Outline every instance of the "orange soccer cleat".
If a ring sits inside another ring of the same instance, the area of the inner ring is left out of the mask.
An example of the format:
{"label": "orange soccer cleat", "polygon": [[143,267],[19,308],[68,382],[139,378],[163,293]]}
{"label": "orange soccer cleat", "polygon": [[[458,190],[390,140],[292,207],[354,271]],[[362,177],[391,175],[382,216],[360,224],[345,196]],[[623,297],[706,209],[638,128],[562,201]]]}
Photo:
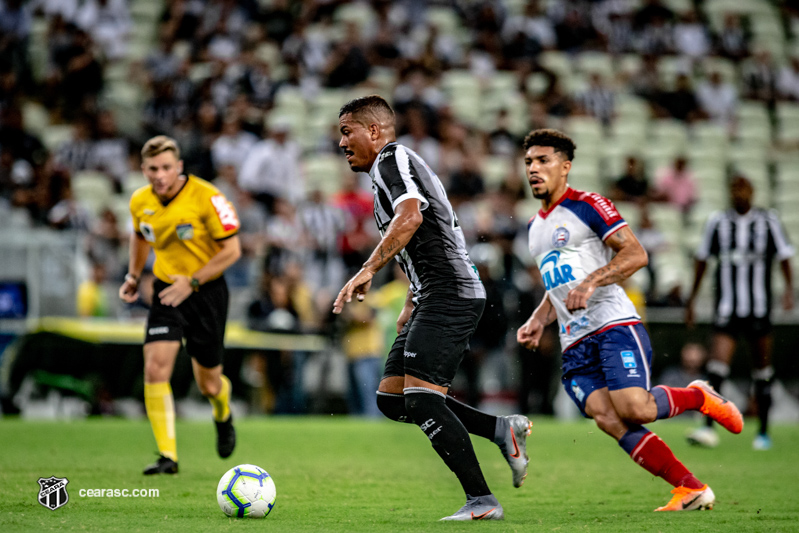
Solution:
{"label": "orange soccer cleat", "polygon": [[704,485],[702,488],[694,489],[682,486],[674,488],[671,492],[674,495],[667,505],[655,509],[655,511],[677,511],[700,510],[711,510],[715,502],[715,495],[708,485]]}
{"label": "orange soccer cleat", "polygon": [[712,419],[729,431],[735,434],[741,433],[744,424],[742,415],[738,408],[731,402],[720,395],[705,381],[699,380],[695,380],[688,385],[689,388],[695,388],[701,390],[704,396],[704,402],[700,410],[704,414]]}

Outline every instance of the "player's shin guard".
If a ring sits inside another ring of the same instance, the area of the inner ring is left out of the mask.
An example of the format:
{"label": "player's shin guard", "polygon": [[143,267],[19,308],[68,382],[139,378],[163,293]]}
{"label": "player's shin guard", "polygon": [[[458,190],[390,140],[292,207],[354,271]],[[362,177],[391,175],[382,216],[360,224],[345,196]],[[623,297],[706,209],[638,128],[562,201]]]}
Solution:
{"label": "player's shin guard", "polygon": [[752,377],[754,381],[755,398],[757,403],[757,410],[760,426],[759,435],[768,435],[768,423],[769,411],[772,404],[771,386],[774,373],[773,367],[769,366],[762,369],[758,369],[752,372]]}
{"label": "player's shin guard", "polygon": [[701,390],[694,388],[677,388],[664,386],[660,385],[653,388],[651,392],[655,400],[657,407],[657,419],[671,418],[689,410],[698,410],[702,407],[704,400],[704,396]]}
{"label": "player's shin guard", "polygon": [[656,435],[642,426],[629,424],[627,433],[619,440],[619,444],[630,456],[635,462],[654,475],[662,478],[675,487],[683,486],[696,489],[704,486],[674,455],[668,446]]}
{"label": "player's shin guard", "polygon": [[446,404],[445,395],[437,391],[420,387],[412,387],[404,389],[406,408],[409,415],[428,437],[433,447],[448,467],[455,473],[466,494],[472,497],[488,495],[490,491],[484,478],[472,446],[467,430]]}
{"label": "player's shin guard", "polygon": [[208,397],[213,409],[213,417],[216,422],[224,422],[230,417],[230,406],[231,384],[228,378],[223,374],[221,378],[222,385],[219,392],[216,396]]}
{"label": "player's shin guard", "polygon": [[162,382],[158,383],[145,383],[144,388],[145,407],[160,454],[177,462],[175,427],[175,412],[172,391],[169,382]]}
{"label": "player's shin guard", "polygon": [[[707,370],[707,380],[714,390],[721,394],[721,388],[724,381],[730,374],[730,369],[729,365],[721,361],[715,360],[709,360],[706,366]],[[711,428],[713,421],[710,417],[706,417],[706,425]]]}
{"label": "player's shin guard", "polygon": [[[450,396],[446,396],[446,405],[461,422],[470,434],[476,435],[494,441],[497,429],[498,417],[486,414],[456,400]],[[406,409],[404,395],[377,391],[377,405],[381,412],[389,419],[400,422],[413,423]]]}

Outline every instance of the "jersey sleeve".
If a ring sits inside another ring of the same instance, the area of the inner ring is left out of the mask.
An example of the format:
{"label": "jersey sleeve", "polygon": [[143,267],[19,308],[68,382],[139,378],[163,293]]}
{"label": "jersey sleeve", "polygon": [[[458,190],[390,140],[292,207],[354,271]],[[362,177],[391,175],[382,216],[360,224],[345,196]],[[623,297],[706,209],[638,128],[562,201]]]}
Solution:
{"label": "jersey sleeve", "polygon": [[770,210],[767,216],[769,229],[775,250],[775,256],[780,261],[791,258],[795,254],[795,250],[790,241],[777,215],[776,211]]}
{"label": "jersey sleeve", "polygon": [[712,255],[717,255],[719,250],[718,237],[718,230],[721,213],[714,213],[707,221],[701,241],[695,254],[695,259],[699,261],[707,261]]}
{"label": "jersey sleeve", "polygon": [[240,226],[239,219],[234,207],[220,192],[215,191],[208,196],[205,219],[207,228],[210,235],[214,240],[224,240],[237,234]]}
{"label": "jersey sleeve", "polygon": [[601,240],[604,241],[619,229],[627,225],[627,223],[610,200],[596,193],[584,192],[586,193],[577,193],[573,199],[578,201],[569,204],[568,208],[574,211],[581,220],[588,225]]}
{"label": "jersey sleeve", "polygon": [[132,196],[129,205],[129,211],[130,211],[133,230],[139,237],[143,236],[140,229],[140,211],[138,199],[138,192],[135,192]]}
{"label": "jersey sleeve", "polygon": [[420,209],[425,210],[430,204],[419,187],[420,179],[414,169],[407,152],[400,146],[395,146],[392,153],[390,150],[381,154],[381,158],[378,164],[380,175],[389,189],[390,198],[393,210],[402,202],[410,198],[417,198],[421,204]]}

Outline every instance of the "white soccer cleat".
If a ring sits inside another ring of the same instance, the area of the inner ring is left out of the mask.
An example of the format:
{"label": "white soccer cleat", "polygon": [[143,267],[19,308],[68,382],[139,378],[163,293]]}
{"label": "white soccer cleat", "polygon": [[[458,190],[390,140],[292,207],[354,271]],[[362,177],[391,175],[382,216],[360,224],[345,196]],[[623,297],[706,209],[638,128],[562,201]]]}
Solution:
{"label": "white soccer cleat", "polygon": [[499,423],[505,425],[505,429],[501,433],[501,440],[497,443],[503,455],[511,468],[513,477],[513,485],[518,488],[523,484],[527,474],[527,468],[529,460],[526,450],[526,438],[531,432],[532,424],[527,417],[520,415],[511,415],[504,417],[500,417]]}
{"label": "white soccer cleat", "polygon": [[440,519],[440,521],[460,521],[483,520],[504,520],[504,511],[501,505],[493,494],[489,495],[471,498],[467,494],[467,502],[462,508],[452,515]]}
{"label": "white soccer cleat", "polygon": [[719,443],[719,438],[715,430],[709,427],[700,427],[691,432],[686,438],[690,444],[710,448],[715,448]]}
{"label": "white soccer cleat", "polygon": [[772,449],[772,441],[768,435],[758,434],[754,440],[752,446],[754,450],[759,451],[766,451]]}
{"label": "white soccer cleat", "polygon": [[715,495],[709,486],[705,485],[701,488],[697,489],[691,489],[683,486],[674,488],[671,492],[674,495],[667,505],[655,509],[655,511],[679,511],[702,510],[712,510],[715,502]]}

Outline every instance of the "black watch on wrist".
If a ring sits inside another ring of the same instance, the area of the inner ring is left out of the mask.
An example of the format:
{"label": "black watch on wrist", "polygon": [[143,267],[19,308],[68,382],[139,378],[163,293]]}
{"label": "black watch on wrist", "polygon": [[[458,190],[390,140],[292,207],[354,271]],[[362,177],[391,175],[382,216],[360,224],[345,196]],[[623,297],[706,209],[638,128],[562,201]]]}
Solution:
{"label": "black watch on wrist", "polygon": [[193,291],[198,291],[200,286],[200,281],[195,278],[191,277],[193,278],[190,278],[190,285]]}

